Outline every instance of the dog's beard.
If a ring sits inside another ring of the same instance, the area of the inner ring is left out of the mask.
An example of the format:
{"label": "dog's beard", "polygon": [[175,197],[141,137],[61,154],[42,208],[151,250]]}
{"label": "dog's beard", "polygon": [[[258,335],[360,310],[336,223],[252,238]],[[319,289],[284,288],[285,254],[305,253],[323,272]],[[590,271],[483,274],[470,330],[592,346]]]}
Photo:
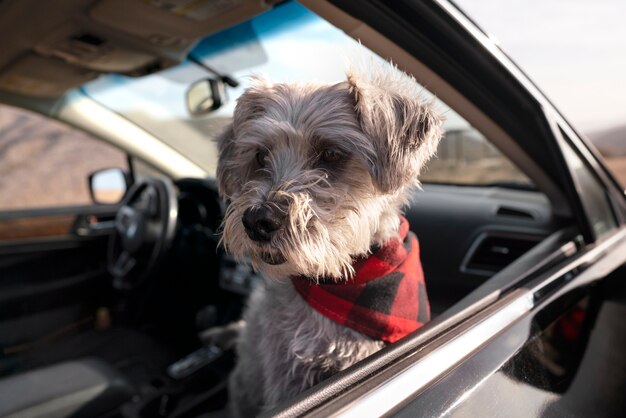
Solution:
{"label": "dog's beard", "polygon": [[[291,276],[304,276],[315,280],[323,277],[339,280],[351,277],[354,271],[352,265],[355,256],[366,254],[375,240],[381,236],[376,234],[381,230],[381,222],[388,222],[383,228],[393,231],[398,227],[397,208],[392,208],[386,199],[363,192],[358,196],[330,187],[324,176],[313,176],[308,179],[291,180],[283,184],[277,189],[271,190],[269,185],[258,180],[246,183],[242,194],[232,199],[224,219],[222,239],[226,250],[241,261],[250,261],[255,269],[272,278],[283,278]],[[274,233],[268,242],[257,242],[249,238],[241,221],[244,211],[250,207],[261,203],[270,204],[278,201],[286,215],[281,229]],[[392,215],[387,219],[381,215],[387,211]],[[359,193],[358,189],[350,192]]]}

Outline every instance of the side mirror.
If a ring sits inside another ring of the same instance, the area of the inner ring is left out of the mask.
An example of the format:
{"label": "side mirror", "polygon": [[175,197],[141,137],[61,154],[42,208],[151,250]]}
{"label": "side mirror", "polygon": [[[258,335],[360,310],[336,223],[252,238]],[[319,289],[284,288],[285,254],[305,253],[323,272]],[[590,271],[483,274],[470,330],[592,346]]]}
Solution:
{"label": "side mirror", "polygon": [[225,83],[220,79],[215,79],[210,78],[200,80],[192,84],[188,89],[186,93],[186,102],[188,112],[193,116],[198,116],[206,114],[216,110],[222,106],[226,101],[226,96]]}
{"label": "side mirror", "polygon": [[92,173],[89,177],[89,187],[91,196],[94,203],[99,204],[106,204],[110,205],[120,202],[126,191],[128,186],[128,177],[125,171],[119,168],[109,168]]}

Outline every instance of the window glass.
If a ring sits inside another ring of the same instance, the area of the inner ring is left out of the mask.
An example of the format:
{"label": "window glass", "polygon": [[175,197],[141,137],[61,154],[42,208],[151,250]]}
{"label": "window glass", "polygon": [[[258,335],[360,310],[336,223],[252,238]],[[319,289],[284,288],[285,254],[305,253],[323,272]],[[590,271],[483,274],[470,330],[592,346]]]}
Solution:
{"label": "window glass", "polygon": [[[84,91],[102,104],[122,114],[171,146],[214,176],[218,156],[213,140],[231,120],[237,97],[251,84],[250,75],[260,75],[274,82],[313,81],[329,83],[343,81],[350,62],[362,66],[370,60],[381,60],[362,45],[343,32],[297,3],[289,2],[251,20],[209,37],[198,44],[192,53],[209,67],[238,81],[239,87],[226,87],[228,100],[220,109],[202,117],[191,117],[186,110],[185,92],[194,81],[216,76],[190,62],[148,77],[132,78],[117,75],[103,77],[85,86]],[[445,117],[446,136],[439,149],[439,159],[434,159],[422,178],[424,182],[463,184],[498,184],[504,186],[522,184],[532,188],[531,182],[461,117],[440,100],[434,99],[438,109]],[[423,98],[434,98],[427,90],[423,89]]]}
{"label": "window glass", "polygon": [[[615,217],[612,210],[609,198],[602,184],[584,163],[583,161],[567,142],[563,147],[564,155],[572,173],[577,191],[582,201],[583,206],[595,235],[599,237],[609,232],[617,226]],[[561,130],[562,137],[567,138],[567,135]]]}
{"label": "window glass", "polygon": [[626,189],[626,128],[623,128],[621,132],[618,130],[611,130],[602,134],[597,134],[597,136],[589,135],[595,145],[604,158],[606,164],[613,175],[625,191]]}
{"label": "window glass", "polygon": [[128,166],[125,154],[111,145],[92,138],[83,132],[69,127],[59,122],[28,111],[7,106],[0,105],[0,211],[84,205],[92,204],[88,186],[88,178],[90,174],[101,169],[117,167],[127,170]]}
{"label": "window glass", "polygon": [[[487,140],[482,134],[467,124],[459,128],[451,128],[448,124],[444,137],[439,145],[436,157],[429,163],[421,177],[422,183],[436,183],[481,186],[496,186],[534,189],[534,186],[529,178],[525,175],[493,146]],[[459,120],[461,116],[455,115]]]}

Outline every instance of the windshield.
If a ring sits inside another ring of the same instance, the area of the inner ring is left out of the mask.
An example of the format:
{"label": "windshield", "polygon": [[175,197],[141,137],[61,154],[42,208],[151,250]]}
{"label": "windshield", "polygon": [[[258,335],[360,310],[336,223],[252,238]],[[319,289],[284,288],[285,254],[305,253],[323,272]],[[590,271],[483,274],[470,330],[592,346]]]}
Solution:
{"label": "windshield", "polygon": [[[119,113],[163,141],[201,167],[211,176],[215,175],[217,153],[213,140],[231,120],[237,97],[250,85],[252,75],[262,76],[274,82],[304,81],[333,82],[343,81],[350,63],[361,63],[381,59],[343,32],[297,3],[288,2],[237,26],[206,38],[195,47],[192,54],[210,68],[239,82],[237,88],[227,87],[228,101],[216,111],[201,117],[190,116],[186,108],[185,92],[194,81],[215,76],[191,61],[156,74],[139,78],[133,78],[117,75],[105,76],[83,87],[84,92],[102,104]],[[479,132],[442,102],[436,99],[438,111],[445,116],[445,130],[449,133],[439,147],[439,159],[432,162],[422,177],[423,182],[477,185],[497,184],[501,185],[520,184],[531,185],[531,181],[496,150]],[[423,93],[425,98],[433,96],[424,88]]]}

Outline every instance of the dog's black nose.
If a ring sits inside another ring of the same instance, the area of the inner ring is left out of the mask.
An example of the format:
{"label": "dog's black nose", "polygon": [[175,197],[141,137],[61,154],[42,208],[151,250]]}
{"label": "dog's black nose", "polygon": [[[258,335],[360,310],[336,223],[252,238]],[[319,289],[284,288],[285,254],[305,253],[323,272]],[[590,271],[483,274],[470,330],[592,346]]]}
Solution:
{"label": "dog's black nose", "polygon": [[282,219],[271,210],[263,205],[259,207],[249,208],[243,213],[242,222],[246,232],[250,239],[257,241],[269,241],[274,233],[280,229],[282,225]]}

